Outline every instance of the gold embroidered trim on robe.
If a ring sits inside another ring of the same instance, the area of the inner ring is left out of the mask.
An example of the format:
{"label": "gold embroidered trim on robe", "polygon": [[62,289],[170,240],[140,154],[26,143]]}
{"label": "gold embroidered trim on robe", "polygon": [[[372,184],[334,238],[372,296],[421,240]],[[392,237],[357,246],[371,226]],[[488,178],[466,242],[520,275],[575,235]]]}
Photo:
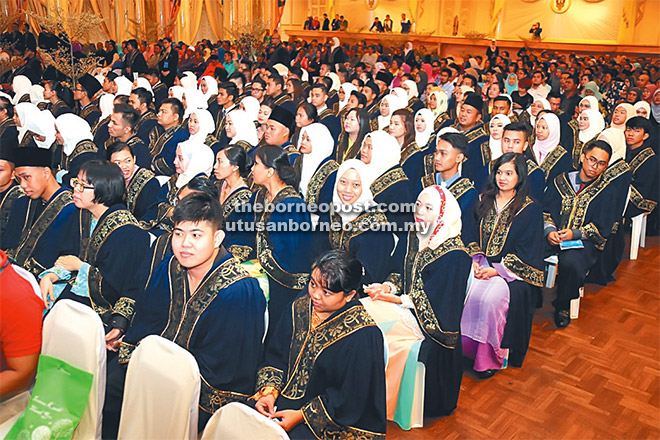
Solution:
{"label": "gold embroidered trim on robe", "polygon": [[291,101],[291,100],[290,96],[286,94],[283,94],[274,100],[274,105],[278,105],[278,106],[286,102]]}
{"label": "gold embroidered trim on robe", "polygon": [[655,152],[650,148],[646,148],[639,153],[631,160],[629,165],[633,173],[636,173],[638,169],[646,160],[655,155]]}
{"label": "gold embroidered trim on robe", "polygon": [[239,147],[243,148],[246,152],[248,152],[254,147],[246,141],[242,140],[241,140],[231,145],[241,146]]}
{"label": "gold embroidered trim on robe", "polygon": [[157,116],[151,111],[147,111],[142,115],[141,115],[136,124],[134,128],[134,132],[137,133],[141,128],[144,123],[149,120],[157,120]]}
{"label": "gold embroidered trim on robe", "polygon": [[488,164],[489,163],[493,160],[492,158],[492,154],[489,143],[489,139],[481,144],[480,151],[481,149],[482,160],[484,164]]}
{"label": "gold embroidered trim on robe", "polygon": [[150,132],[150,139],[151,141],[149,147],[151,155],[155,158],[157,156],[161,153],[164,147],[174,135],[181,125],[176,125],[168,129],[161,134],[157,139],[153,140],[152,141],[151,136],[158,127],[158,125]]}
{"label": "gold embroidered trim on robe", "polygon": [[144,168],[140,168],[131,180],[127,188],[126,193],[126,205],[129,211],[134,212],[136,202],[141,192],[150,180],[155,177],[154,173],[149,170]]}
{"label": "gold embroidered trim on robe", "polygon": [[374,225],[386,226],[388,223],[387,218],[383,212],[379,210],[371,210],[362,213],[352,221],[344,225],[342,223],[341,216],[336,213],[332,213],[332,221],[333,225],[339,225],[342,227],[336,228],[331,226],[329,233],[329,242],[333,249],[340,249],[349,250],[351,239],[366,232],[373,231]]}
{"label": "gold embroidered trim on robe", "polygon": [[201,375],[201,382],[199,408],[208,413],[212,414],[220,408],[225,405],[232,402],[239,402],[246,403],[249,396],[245,394],[234,392],[221,390],[213,388]]}
{"label": "gold embroidered trim on robe", "polygon": [[564,148],[558,145],[548,153],[539,166],[545,175],[546,183],[551,170],[567,152]]}
{"label": "gold embroidered trim on robe", "polygon": [[239,206],[249,203],[252,193],[248,188],[242,188],[229,195],[222,205],[222,211],[223,219],[227,219],[235,210]]}
{"label": "gold embroidered trim on robe", "polygon": [[374,198],[380,194],[391,186],[401,181],[408,180],[408,178],[402,168],[399,166],[386,172],[376,179],[370,186]]}
{"label": "gold embroidered trim on robe", "polygon": [[342,426],[337,424],[329,415],[319,395],[314,398],[314,399],[302,407],[301,410],[304,420],[316,438],[320,440],[332,439],[335,440],[385,440],[385,433],[377,433],[349,426]]}
{"label": "gold embroidered trim on robe", "polygon": [[454,197],[457,200],[471,189],[475,189],[473,184],[468,178],[462,177],[456,181],[451,185],[447,188]]}
{"label": "gold embroidered trim on robe", "polygon": [[630,202],[636,207],[641,210],[649,213],[654,210],[658,203],[654,201],[644,198],[638,190],[632,185],[630,185]]}
{"label": "gold embroidered trim on robe", "polygon": [[8,189],[4,196],[0,202],[0,224],[5,225],[8,219],[13,203],[19,198],[24,195],[22,188],[18,185],[14,185]]}
{"label": "gold embroidered trim on robe", "polygon": [[34,140],[34,138],[35,134],[31,131],[28,130],[23,137],[19,144],[19,147],[28,147],[31,141],[36,144]]}
{"label": "gold embroidered trim on robe", "polygon": [[410,283],[408,292],[403,291],[402,293],[408,293],[413,303],[415,314],[425,333],[435,342],[448,349],[455,349],[460,332],[444,331],[441,327],[430,302],[424,290],[424,285],[422,277],[422,272],[428,265],[437,260],[450,251],[458,251],[467,252],[460,236],[449,238],[434,250],[427,247],[417,252],[418,242],[414,231],[410,231],[408,237],[408,247],[406,260],[413,260],[409,275]]}
{"label": "gold embroidered trim on robe", "polygon": [[447,112],[443,112],[435,118],[434,123],[434,131],[438,131],[444,123],[450,119],[450,117]]}
{"label": "gold embroidered trim on robe", "polygon": [[88,116],[93,112],[100,112],[99,108],[94,104],[90,103],[81,110],[79,117],[83,118],[84,119]]}
{"label": "gold embroidered trim on robe", "polygon": [[404,148],[401,153],[400,164],[402,165],[411,157],[415,154],[423,150],[421,150],[421,149],[415,141],[413,141]]}
{"label": "gold embroidered trim on robe", "polygon": [[283,384],[283,371],[279,369],[272,367],[267,366],[260,369],[257,374],[257,379],[255,389],[255,391],[259,391],[265,387],[270,386],[275,387],[279,392],[282,388]]}
{"label": "gold embroidered trim on robe", "polygon": [[518,276],[524,281],[532,285],[539,287],[543,287],[545,278],[544,276],[544,272],[526,264],[514,254],[507,254],[502,260],[503,265],[512,272]]}
{"label": "gold embroidered trim on robe", "polygon": [[514,217],[518,215],[523,210],[533,202],[528,196],[519,211],[514,214],[510,208],[510,201],[498,214],[495,202],[493,202],[493,206],[486,214],[480,223],[480,241],[483,249],[487,257],[493,257],[501,253],[504,246],[510,230],[511,223]]}
{"label": "gold embroidered trim on robe", "polygon": [[92,141],[88,140],[83,140],[77,144],[71,154],[68,156],[65,155],[64,159],[64,163],[62,166],[63,169],[68,169],[71,162],[77,157],[85,153],[98,153],[98,149],[96,145]]}
{"label": "gold embroidered trim on robe", "polygon": [[312,302],[308,295],[295,300],[292,304],[293,321],[293,337],[290,348],[287,383],[283,387],[281,395],[289,399],[297,400],[304,396],[316,360],[323,350],[336,342],[365,327],[377,325],[361,305],[353,306],[338,315],[323,322],[311,331]]}
{"label": "gold embroidered trim on robe", "polygon": [[1,122],[0,123],[0,137],[3,135],[7,128],[12,127],[16,127],[16,126],[12,118],[8,118]]}
{"label": "gold embroidered trim on robe", "polygon": [[329,160],[324,163],[313,175],[308,184],[307,191],[305,197],[305,202],[309,205],[318,203],[318,199],[322,188],[331,174],[337,171],[340,165],[334,160]]}
{"label": "gold embroidered trim on robe", "polygon": [[630,170],[628,163],[621,159],[614,164],[606,169],[603,173],[603,179],[609,183],[622,175]]}
{"label": "gold embroidered trim on robe", "polygon": [[323,120],[325,118],[330,116],[334,116],[334,115],[333,111],[329,108],[326,108],[326,109],[319,113],[318,116],[319,121]]}
{"label": "gold embroidered trim on robe", "polygon": [[111,115],[110,115],[103,119],[99,119],[91,130],[92,133],[95,137],[99,128],[108,122],[110,121]]}
{"label": "gold embroidered trim on robe", "polygon": [[[72,193],[68,191],[62,191],[49,203],[41,214],[29,229],[22,239],[16,250],[8,250],[7,255],[15,260],[19,266],[24,266],[31,256],[39,240],[54,220],[66,206],[73,204]],[[28,205],[28,216],[30,210]]]}

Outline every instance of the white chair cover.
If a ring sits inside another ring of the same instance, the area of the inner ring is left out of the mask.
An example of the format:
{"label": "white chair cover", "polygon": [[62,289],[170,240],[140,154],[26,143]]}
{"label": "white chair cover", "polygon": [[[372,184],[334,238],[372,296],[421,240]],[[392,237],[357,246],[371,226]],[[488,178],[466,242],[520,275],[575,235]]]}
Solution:
{"label": "white chair cover", "polygon": [[71,300],[58,301],[45,319],[43,327],[42,348],[41,354],[48,355],[66,362],[77,368],[94,374],[94,379],[87,406],[80,422],[73,435],[73,439],[101,439],[102,414],[105,393],[106,377],[106,355],[105,334],[102,322],[98,315],[92,308]]}
{"label": "white chair cover", "polygon": [[143,339],[133,353],[128,367],[118,435],[118,439],[174,439],[197,440],[198,407],[200,392],[200,374],[196,360],[188,351],[173,342],[159,336],[152,335]]}
{"label": "white chair cover", "polygon": [[232,402],[219,409],[210,419],[202,435],[201,440],[235,440],[252,439],[275,440],[288,440],[289,437],[284,429],[272,420],[264,416],[248,406],[238,402]]}

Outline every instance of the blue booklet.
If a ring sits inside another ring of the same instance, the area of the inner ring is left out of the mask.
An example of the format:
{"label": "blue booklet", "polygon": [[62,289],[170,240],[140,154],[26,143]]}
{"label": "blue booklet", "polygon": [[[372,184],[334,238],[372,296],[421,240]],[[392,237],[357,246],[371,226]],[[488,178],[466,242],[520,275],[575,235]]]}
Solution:
{"label": "blue booklet", "polygon": [[584,246],[582,240],[578,239],[579,240],[575,240],[565,241],[560,243],[560,248],[561,250],[574,249],[580,249],[584,248]]}

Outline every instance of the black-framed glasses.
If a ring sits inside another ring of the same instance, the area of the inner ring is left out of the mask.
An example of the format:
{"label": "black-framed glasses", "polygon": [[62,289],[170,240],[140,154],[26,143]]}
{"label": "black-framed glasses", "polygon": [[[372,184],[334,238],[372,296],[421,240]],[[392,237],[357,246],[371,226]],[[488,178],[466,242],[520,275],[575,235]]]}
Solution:
{"label": "black-framed glasses", "polygon": [[89,185],[77,178],[72,178],[70,181],[72,188],[77,191],[82,192],[86,189],[94,189],[94,185]]}
{"label": "black-framed glasses", "polygon": [[588,163],[592,166],[597,166],[598,168],[602,168],[608,165],[608,161],[601,161],[597,160],[594,156],[590,156],[586,157]]}

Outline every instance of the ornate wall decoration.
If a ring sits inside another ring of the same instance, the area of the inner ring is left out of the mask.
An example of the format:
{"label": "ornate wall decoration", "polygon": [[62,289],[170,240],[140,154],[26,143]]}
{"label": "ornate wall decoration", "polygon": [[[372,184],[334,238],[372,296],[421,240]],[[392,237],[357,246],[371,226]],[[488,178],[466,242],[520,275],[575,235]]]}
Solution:
{"label": "ornate wall decoration", "polygon": [[571,0],[550,0],[550,4],[552,11],[558,14],[561,14],[567,12],[571,5]]}

